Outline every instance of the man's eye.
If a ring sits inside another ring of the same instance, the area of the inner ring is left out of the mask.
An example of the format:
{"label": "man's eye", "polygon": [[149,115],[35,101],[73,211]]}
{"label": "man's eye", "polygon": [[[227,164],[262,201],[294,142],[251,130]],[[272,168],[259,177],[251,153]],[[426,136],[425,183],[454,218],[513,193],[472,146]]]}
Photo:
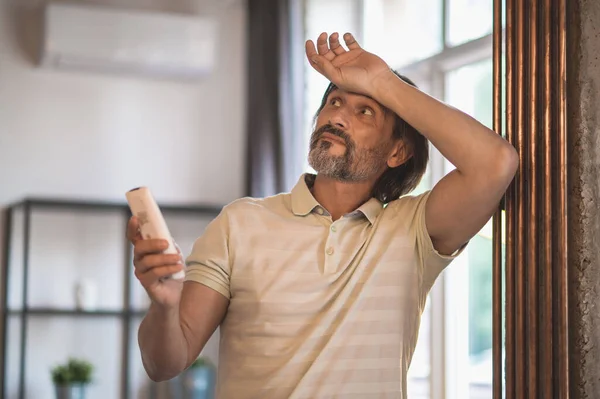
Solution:
{"label": "man's eye", "polygon": [[372,109],[368,108],[364,108],[363,110],[363,114],[370,116],[374,115],[374,113]]}
{"label": "man's eye", "polygon": [[334,106],[338,106],[341,105],[341,101],[337,98],[334,98],[330,100],[330,104]]}

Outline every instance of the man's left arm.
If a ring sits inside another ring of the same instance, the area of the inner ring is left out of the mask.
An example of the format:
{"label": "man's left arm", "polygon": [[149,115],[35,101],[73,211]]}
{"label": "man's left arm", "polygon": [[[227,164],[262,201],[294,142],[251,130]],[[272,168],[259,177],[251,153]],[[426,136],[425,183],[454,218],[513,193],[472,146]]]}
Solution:
{"label": "man's left arm", "polygon": [[478,232],[495,212],[504,193],[515,175],[518,165],[518,154],[510,144],[497,134],[466,114],[433,98],[401,80],[390,71],[389,75],[377,80],[375,86],[376,100],[394,112],[426,137],[456,168],[437,183],[430,193],[425,210],[426,227],[436,250],[442,254],[449,255],[459,249]]}

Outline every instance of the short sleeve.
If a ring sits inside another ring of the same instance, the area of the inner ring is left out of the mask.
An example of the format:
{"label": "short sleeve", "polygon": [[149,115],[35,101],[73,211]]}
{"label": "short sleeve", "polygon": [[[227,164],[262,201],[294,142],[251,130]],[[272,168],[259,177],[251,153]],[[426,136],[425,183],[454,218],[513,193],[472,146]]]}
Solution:
{"label": "short sleeve", "polygon": [[413,227],[415,231],[419,256],[423,272],[423,281],[424,287],[430,288],[433,284],[441,272],[454,260],[462,253],[467,244],[451,255],[445,255],[441,254],[435,249],[432,241],[427,229],[425,213],[426,205],[430,195],[431,191],[428,191],[415,198],[417,202],[415,212],[415,217]]}
{"label": "short sleeve", "polygon": [[229,250],[229,224],[225,208],[219,215],[208,224],[203,234],[195,241],[191,252],[186,259],[186,274],[185,281],[193,281],[204,285],[220,293],[229,299],[230,297],[230,280],[231,270]]}

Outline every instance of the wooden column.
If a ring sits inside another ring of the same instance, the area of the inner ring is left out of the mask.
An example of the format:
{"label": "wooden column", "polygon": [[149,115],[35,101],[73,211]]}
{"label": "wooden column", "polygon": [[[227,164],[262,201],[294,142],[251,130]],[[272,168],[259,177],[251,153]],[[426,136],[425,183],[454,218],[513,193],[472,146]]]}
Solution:
{"label": "wooden column", "polygon": [[[494,262],[493,266],[494,324],[493,336],[494,372],[494,398],[502,398],[503,389],[507,398],[568,398],[569,387],[567,319],[567,207],[566,48],[565,0],[494,0],[494,128],[500,135],[504,117],[507,140],[518,150],[520,160],[519,170],[505,197],[506,232],[502,231],[500,209],[494,217]],[[506,240],[506,264],[502,266],[501,241],[504,233]],[[506,30],[501,27],[503,4],[506,11]],[[502,79],[506,78],[506,91],[502,89]],[[505,323],[505,339],[503,343],[503,319]],[[505,101],[506,113],[501,113]],[[506,358],[503,363],[503,346]],[[501,283],[504,274],[505,286]]]}

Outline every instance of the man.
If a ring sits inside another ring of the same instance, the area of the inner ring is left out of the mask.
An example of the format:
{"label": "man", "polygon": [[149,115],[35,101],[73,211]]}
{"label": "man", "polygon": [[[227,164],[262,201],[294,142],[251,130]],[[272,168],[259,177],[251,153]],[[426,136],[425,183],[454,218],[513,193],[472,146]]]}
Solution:
{"label": "man", "polygon": [[[312,40],[306,43],[306,56],[313,67],[332,82],[318,113],[308,159],[318,175],[304,175],[291,192],[262,199],[244,198],[227,205],[196,242],[187,260],[186,282],[161,279],[183,268],[182,256],[160,254],[167,244],[158,240],[141,240],[133,217],[127,232],[135,247],[135,274],[153,301],[138,331],[144,366],[152,380],[167,380],[177,375],[193,362],[217,327],[221,327],[218,398],[329,398],[406,397],[406,375],[417,340],[420,318],[427,294],[439,274],[490,218],[517,170],[517,153],[506,141],[470,117],[422,93],[395,74],[382,59],[362,49],[350,33],[344,35],[346,50],[335,33],[328,37],[325,32],[318,37],[316,49]],[[427,193],[417,196],[404,195],[418,184],[427,161],[427,138],[457,167]]]}

